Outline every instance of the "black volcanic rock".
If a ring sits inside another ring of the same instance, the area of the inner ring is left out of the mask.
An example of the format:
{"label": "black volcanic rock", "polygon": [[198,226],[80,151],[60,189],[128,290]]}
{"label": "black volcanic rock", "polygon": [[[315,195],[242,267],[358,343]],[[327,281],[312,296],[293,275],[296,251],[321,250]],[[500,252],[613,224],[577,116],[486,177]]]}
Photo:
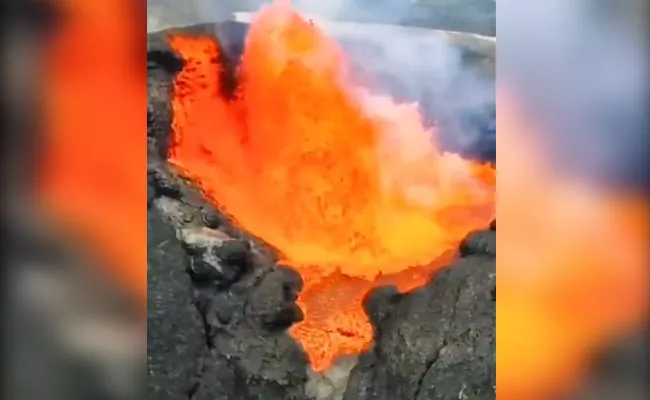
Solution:
{"label": "black volcanic rock", "polygon": [[226,223],[227,215],[216,215],[225,230],[215,230],[206,226],[201,214],[210,207],[189,183],[177,177],[169,167],[151,158],[150,163],[160,170],[157,175],[178,185],[180,196],[169,197],[159,193],[150,209],[149,232],[149,324],[148,328],[150,364],[147,398],[152,400],[175,399],[183,396],[198,399],[230,399],[307,400],[304,389],[307,378],[307,359],[301,348],[286,332],[286,328],[303,317],[295,302],[302,283],[296,272],[276,265],[276,257],[260,241],[240,231],[233,235],[237,228]]}
{"label": "black volcanic rock", "polygon": [[178,179],[174,179],[162,168],[150,168],[148,171],[148,185],[153,191],[154,197],[163,196],[174,198],[179,198],[181,195],[180,190],[180,186]]}
{"label": "black volcanic rock", "polygon": [[460,254],[464,256],[477,255],[489,255],[495,257],[496,255],[496,223],[494,223],[494,229],[482,231],[477,231],[469,233],[461,243],[459,247]]}
{"label": "black volcanic rock", "polygon": [[257,287],[252,291],[246,312],[249,317],[253,317],[257,323],[261,323],[264,328],[273,331],[286,329],[293,324],[302,320],[303,316],[302,312],[295,303],[298,293],[302,286],[302,281],[298,273],[285,267],[279,267],[271,273],[265,276]]}
{"label": "black volcanic rock", "polygon": [[250,251],[251,253],[251,243],[243,239],[231,239],[223,242],[219,247],[215,248],[215,256],[224,264],[244,269],[249,267],[251,262]]}
{"label": "black volcanic rock", "polygon": [[193,257],[191,260],[190,265],[188,269],[190,276],[195,283],[199,284],[203,283],[208,284],[220,281],[223,279],[223,275],[219,269],[214,265],[209,262],[204,260],[200,257]]}
{"label": "black volcanic rock", "polygon": [[221,227],[223,223],[223,217],[213,206],[207,205],[201,208],[201,219],[203,224],[208,228],[213,229],[217,229]]}
{"label": "black volcanic rock", "polygon": [[[195,254],[191,259],[190,266],[188,270],[195,283],[200,284],[215,284],[222,287],[226,287],[231,285],[239,279],[251,266],[251,260],[250,247],[242,246],[243,254],[231,254],[227,244],[232,241],[239,241],[239,239],[233,239],[224,242],[218,246],[205,249],[201,254]],[[228,256],[232,258],[222,258]],[[227,254],[224,257],[223,253]]]}
{"label": "black volcanic rock", "polygon": [[166,44],[164,35],[148,37],[147,50],[147,90],[148,94],[147,113],[147,129],[148,151],[155,154],[161,158],[166,158],[170,146],[172,114],[170,98],[173,80],[176,73],[182,69],[183,65],[182,59],[172,51],[170,47]]}
{"label": "black volcanic rock", "polygon": [[158,210],[154,208],[148,211],[148,277],[147,294],[148,298],[147,319],[147,344],[148,348],[147,379],[147,396],[151,399],[179,398],[189,396],[196,384],[196,375],[199,371],[201,361],[207,351],[201,319],[192,301],[189,278],[185,273],[189,260],[176,236],[173,228],[166,223]]}

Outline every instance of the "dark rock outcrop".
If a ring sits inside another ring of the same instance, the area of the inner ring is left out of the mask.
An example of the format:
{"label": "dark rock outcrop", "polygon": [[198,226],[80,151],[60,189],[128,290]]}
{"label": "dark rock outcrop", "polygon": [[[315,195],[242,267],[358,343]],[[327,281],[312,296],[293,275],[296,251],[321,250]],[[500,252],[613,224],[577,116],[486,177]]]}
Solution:
{"label": "dark rock outcrop", "polygon": [[149,212],[149,303],[149,399],[170,399],[185,395],[195,399],[306,399],[304,392],[307,362],[305,354],[286,332],[286,328],[301,319],[302,315],[295,302],[301,283],[300,277],[293,271],[277,265],[274,255],[255,239],[222,222],[217,223],[223,230],[207,227],[227,218],[223,215],[217,216],[215,210],[205,212],[209,207],[190,185],[174,175],[164,164],[153,162],[151,168],[170,181],[175,181],[182,196],[167,197],[160,184]]}
{"label": "dark rock outcrop", "polygon": [[147,270],[148,278],[147,337],[148,349],[147,376],[148,395],[154,398],[179,398],[186,397],[193,391],[202,358],[206,352],[201,319],[193,304],[190,288],[190,280],[184,270],[189,265],[189,260],[180,243],[173,228],[164,221],[163,216],[156,208],[148,209],[148,255]]}

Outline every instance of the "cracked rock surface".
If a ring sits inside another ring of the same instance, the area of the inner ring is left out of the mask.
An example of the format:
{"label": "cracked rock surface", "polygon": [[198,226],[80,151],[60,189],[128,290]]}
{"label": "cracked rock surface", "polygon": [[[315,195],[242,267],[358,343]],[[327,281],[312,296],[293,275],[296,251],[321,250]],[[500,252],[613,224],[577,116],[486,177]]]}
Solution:
{"label": "cracked rock surface", "polygon": [[[495,349],[495,223],[491,228],[468,236],[462,245],[459,260],[421,289],[403,294],[390,287],[381,287],[368,294],[364,306],[375,328],[376,343],[367,353],[339,360],[331,370],[319,375],[310,370],[305,352],[287,333],[288,327],[304,318],[295,302],[303,284],[298,272],[278,263],[275,249],[233,225],[229,217],[207,202],[191,183],[178,176],[165,159],[170,137],[171,108],[169,102],[171,83],[182,62],[164,43],[164,34],[151,34],[149,38],[148,212],[149,230],[148,400],[180,399],[291,400],[494,399]],[[189,29],[195,33],[206,33],[205,26]],[[230,40],[229,49],[236,49],[242,45]]]}
{"label": "cracked rock surface", "polygon": [[[274,255],[254,239],[218,221],[225,218],[201,200],[200,194],[171,172],[163,162],[150,154],[150,173],[166,180],[165,188],[175,182],[179,196],[171,197],[160,195],[160,184],[151,188],[154,195],[148,210],[149,219],[148,352],[148,399],[194,398],[198,399],[306,399],[304,392],[307,367],[306,356],[286,332],[286,328],[301,318],[301,312],[294,303],[302,283],[296,272],[276,264]],[[206,226],[220,225],[219,230]]]}

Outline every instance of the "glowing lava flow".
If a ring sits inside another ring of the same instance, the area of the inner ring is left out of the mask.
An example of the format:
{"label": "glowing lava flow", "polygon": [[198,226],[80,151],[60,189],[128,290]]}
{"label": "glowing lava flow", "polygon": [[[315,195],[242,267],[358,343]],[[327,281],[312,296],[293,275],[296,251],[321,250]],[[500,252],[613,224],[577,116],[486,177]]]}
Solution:
{"label": "glowing lava flow", "polygon": [[[469,231],[485,225],[493,218],[495,173],[491,167],[468,162],[455,155],[442,153],[435,146],[434,132],[424,127],[416,106],[396,104],[388,98],[372,97],[348,81],[344,56],[337,45],[318,29],[284,5],[274,5],[263,9],[250,28],[238,78],[241,83],[236,99],[225,99],[221,92],[222,75],[219,48],[212,38],[171,37],[170,45],[188,62],[176,78],[173,97],[174,141],[169,160],[200,186],[206,195],[232,216],[247,230],[279,249],[290,265],[299,270],[306,284],[299,301],[307,319],[292,329],[292,335],[303,345],[316,370],[328,367],[337,355],[362,351],[372,342],[372,329],[361,308],[361,299],[374,285],[392,283],[404,290],[422,285]],[[416,270],[409,267],[428,264]]]}

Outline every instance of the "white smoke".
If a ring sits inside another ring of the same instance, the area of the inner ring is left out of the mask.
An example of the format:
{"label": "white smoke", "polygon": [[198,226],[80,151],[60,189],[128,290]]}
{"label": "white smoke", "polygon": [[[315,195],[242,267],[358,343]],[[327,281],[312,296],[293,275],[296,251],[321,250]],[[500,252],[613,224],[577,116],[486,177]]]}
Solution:
{"label": "white smoke", "polygon": [[333,0],[329,1],[307,0],[293,0],[291,3],[295,8],[308,14],[331,20],[343,20],[380,21],[386,23],[398,23],[413,12],[414,6],[417,2],[409,0],[379,0],[367,1]]}

